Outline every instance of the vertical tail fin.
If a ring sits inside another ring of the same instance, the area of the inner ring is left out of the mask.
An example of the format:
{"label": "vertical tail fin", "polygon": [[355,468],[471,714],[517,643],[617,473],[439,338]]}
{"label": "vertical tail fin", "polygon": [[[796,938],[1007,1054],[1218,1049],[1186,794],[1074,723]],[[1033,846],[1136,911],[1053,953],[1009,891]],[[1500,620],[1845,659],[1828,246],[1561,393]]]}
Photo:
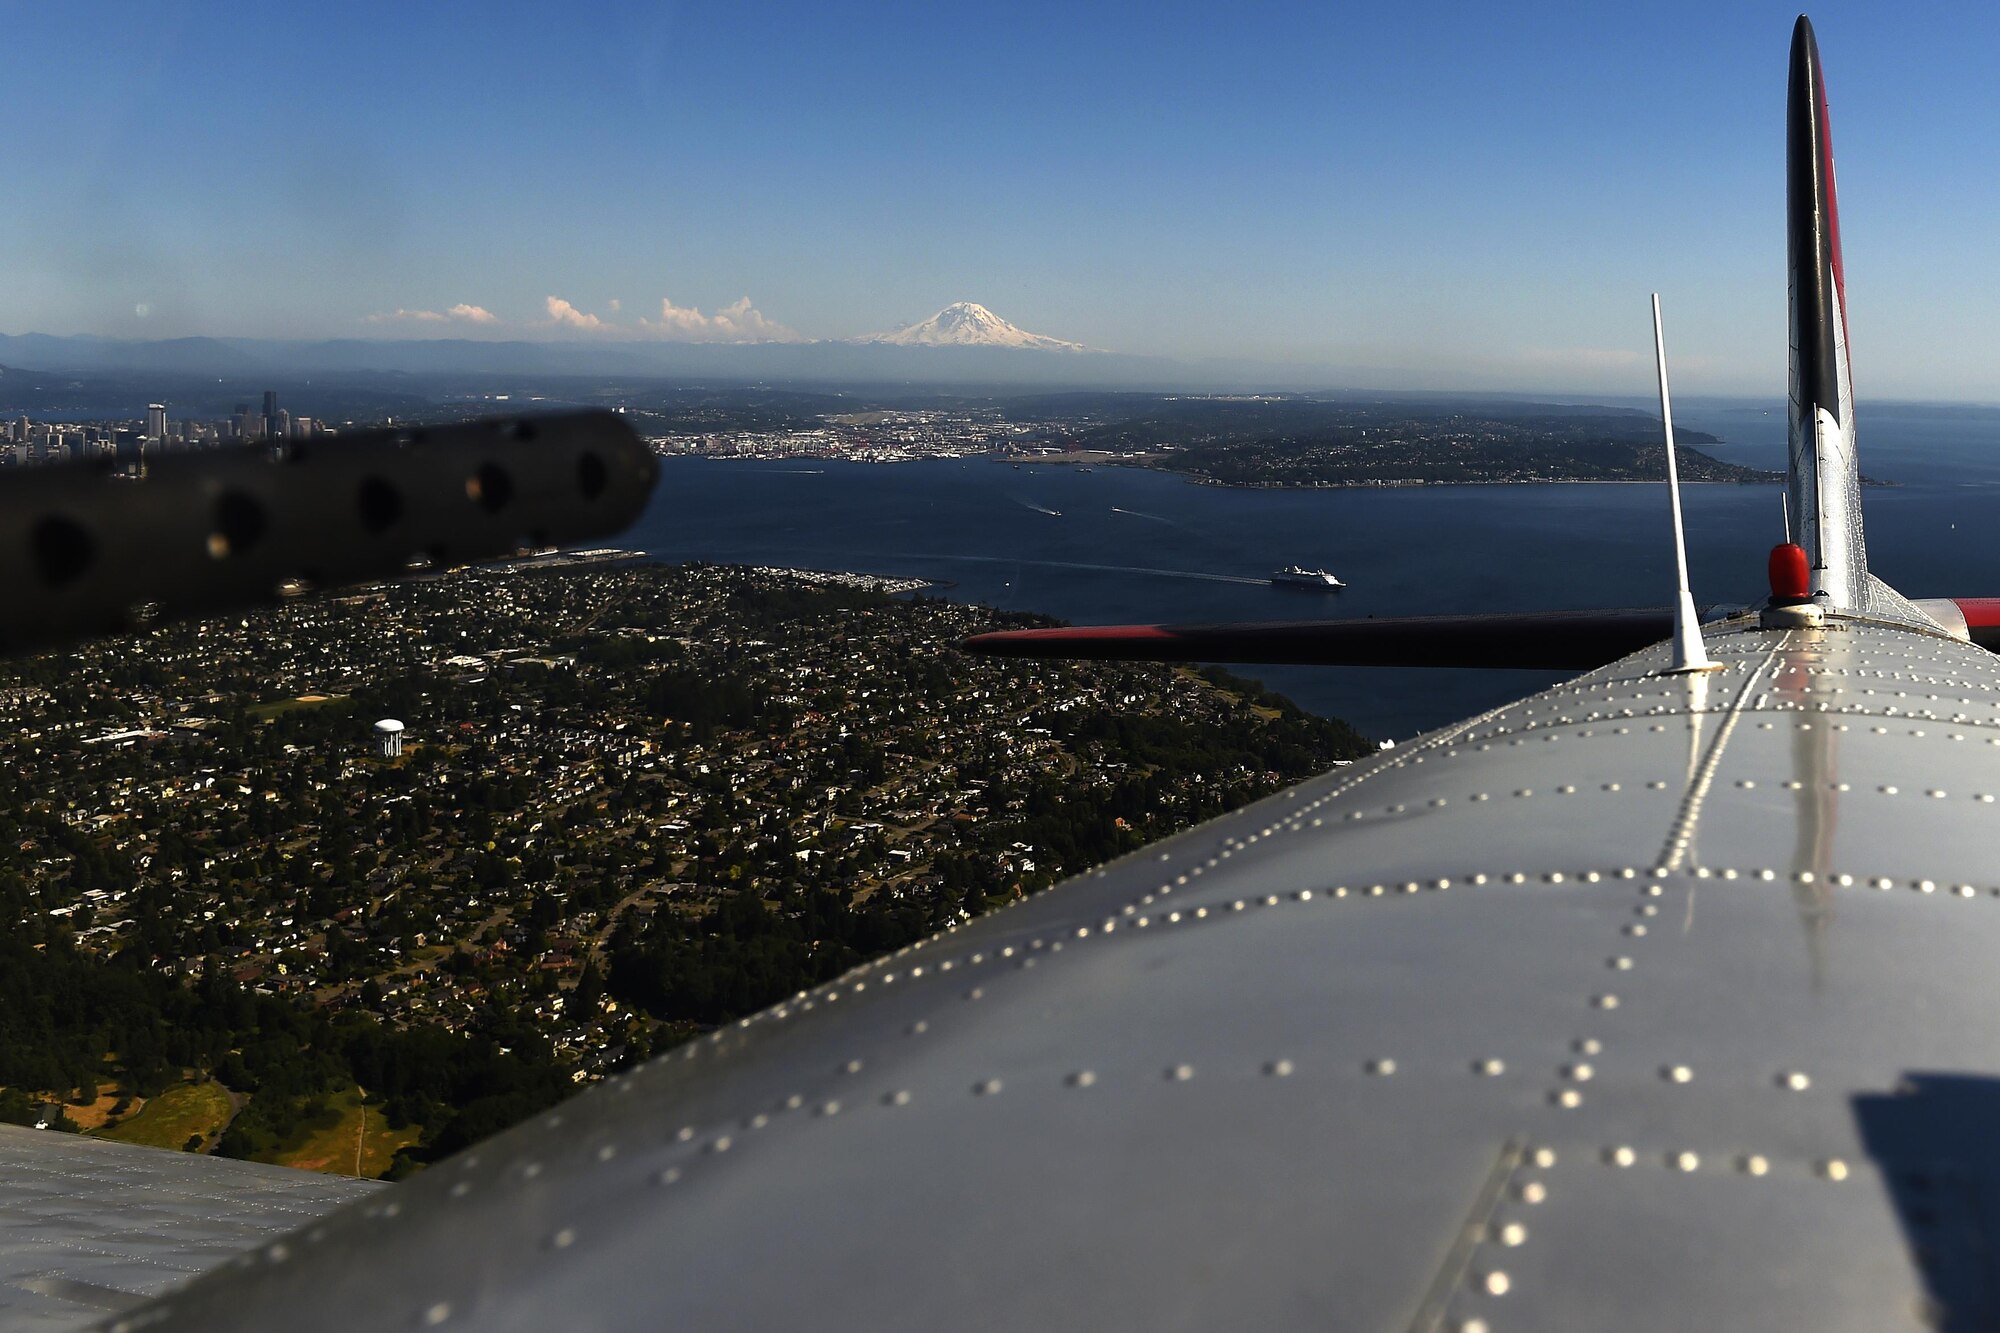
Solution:
{"label": "vertical tail fin", "polygon": [[1815,598],[1834,609],[1861,610],[1870,600],[1861,514],[1837,204],[1824,83],[1816,40],[1809,20],[1802,15],[1795,26],[1791,55],[1788,106],[1788,214],[1791,368],[1787,486],[1789,539],[1807,552]]}

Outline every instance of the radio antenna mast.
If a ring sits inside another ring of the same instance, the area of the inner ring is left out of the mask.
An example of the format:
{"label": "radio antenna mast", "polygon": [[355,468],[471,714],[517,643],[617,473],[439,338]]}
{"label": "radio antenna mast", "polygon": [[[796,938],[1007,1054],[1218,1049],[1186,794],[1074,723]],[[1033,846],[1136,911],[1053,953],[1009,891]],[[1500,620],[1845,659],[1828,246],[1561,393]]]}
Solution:
{"label": "radio antenna mast", "polygon": [[1671,673],[1678,674],[1718,669],[1707,657],[1690,591],[1667,372],[1659,297],[1655,292],[1651,297],[1659,392],[1665,441],[1667,477],[1670,502],[1677,583]]}

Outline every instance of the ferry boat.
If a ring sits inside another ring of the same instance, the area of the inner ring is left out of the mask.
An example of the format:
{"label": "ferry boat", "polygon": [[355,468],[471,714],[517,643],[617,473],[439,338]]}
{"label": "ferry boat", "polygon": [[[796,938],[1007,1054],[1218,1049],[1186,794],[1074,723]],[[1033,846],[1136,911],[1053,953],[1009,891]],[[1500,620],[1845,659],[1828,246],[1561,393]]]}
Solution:
{"label": "ferry boat", "polygon": [[1307,569],[1297,566],[1289,566],[1274,572],[1269,581],[1274,586],[1326,591],[1339,590],[1347,586],[1334,575],[1322,569]]}

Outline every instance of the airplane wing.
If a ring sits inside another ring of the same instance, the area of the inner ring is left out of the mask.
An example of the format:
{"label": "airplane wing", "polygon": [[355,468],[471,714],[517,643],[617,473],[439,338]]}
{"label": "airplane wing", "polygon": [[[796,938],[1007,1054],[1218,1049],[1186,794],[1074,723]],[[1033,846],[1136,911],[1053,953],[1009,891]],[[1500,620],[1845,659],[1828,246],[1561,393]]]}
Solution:
{"label": "airplane wing", "polygon": [[0,1125],[0,1327],[31,1333],[75,1328],[104,1314],[125,1312],[250,1248],[275,1240],[341,1204],[385,1188],[373,1182],[147,1148],[74,1134],[36,1131]]}
{"label": "airplane wing", "polygon": [[881,961],[686,1047],[402,1185],[326,1218],[279,1257],[203,1278],[150,1311],[151,1327],[824,1328],[1904,1328],[1947,1310],[1956,1328],[1998,1317],[1984,1253],[2000,1158],[1989,1128],[2000,1101],[2000,872],[2000,661],[1976,646],[1895,625],[1769,630],[1748,616],[1709,634],[1715,674],[1669,677],[1663,646],[1307,784]]}

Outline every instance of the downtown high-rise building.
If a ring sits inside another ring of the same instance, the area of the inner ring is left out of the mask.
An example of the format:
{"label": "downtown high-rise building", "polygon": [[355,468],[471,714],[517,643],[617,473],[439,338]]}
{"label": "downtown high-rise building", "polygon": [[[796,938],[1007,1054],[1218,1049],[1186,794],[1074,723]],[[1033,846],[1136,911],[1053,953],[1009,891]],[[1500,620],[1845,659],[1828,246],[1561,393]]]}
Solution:
{"label": "downtown high-rise building", "polygon": [[145,437],[157,441],[165,441],[167,434],[166,408],[164,404],[154,403],[148,405],[146,411]]}

